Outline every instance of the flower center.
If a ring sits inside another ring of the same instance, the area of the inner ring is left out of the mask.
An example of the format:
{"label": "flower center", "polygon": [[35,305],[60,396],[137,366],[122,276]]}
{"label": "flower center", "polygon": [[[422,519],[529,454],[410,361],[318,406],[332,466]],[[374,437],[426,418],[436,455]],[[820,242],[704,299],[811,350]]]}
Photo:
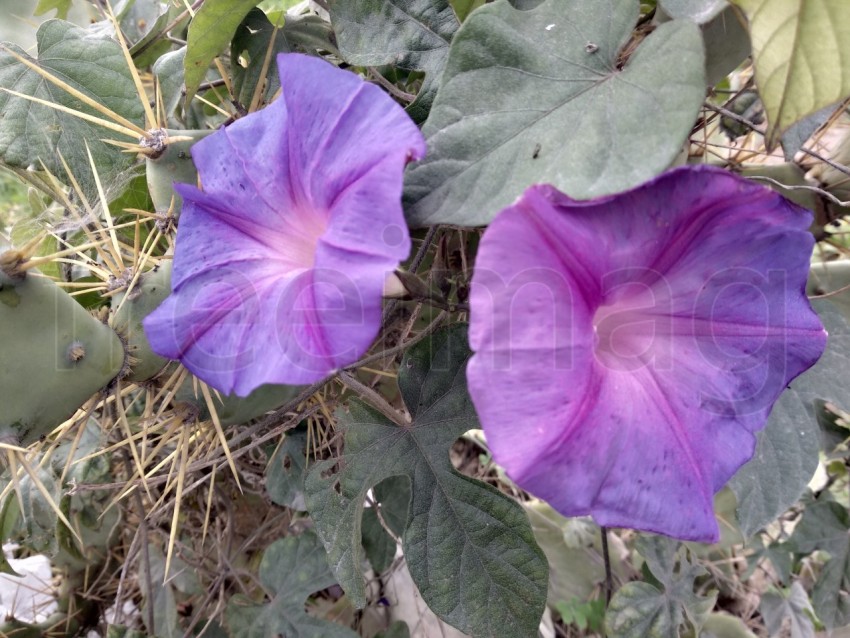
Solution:
{"label": "flower center", "polygon": [[316,250],[319,238],[326,232],[328,225],[328,217],[324,211],[309,210],[300,213],[297,217],[291,218],[282,233],[282,240],[279,245],[280,251],[284,260],[290,263],[293,268],[312,268],[315,262]]}
{"label": "flower center", "polygon": [[654,313],[655,306],[647,303],[643,295],[633,295],[598,307],[593,317],[594,339],[594,351],[597,361],[608,369],[616,371],[636,371],[648,365],[652,365],[658,354],[659,346],[667,341],[662,338],[664,332],[659,324],[664,319],[664,315]]}

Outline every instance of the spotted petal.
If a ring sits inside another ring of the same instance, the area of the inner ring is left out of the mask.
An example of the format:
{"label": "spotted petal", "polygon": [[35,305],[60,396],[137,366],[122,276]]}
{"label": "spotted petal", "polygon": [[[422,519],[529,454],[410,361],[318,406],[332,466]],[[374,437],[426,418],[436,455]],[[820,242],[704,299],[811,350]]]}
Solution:
{"label": "spotted petal", "polygon": [[803,293],[813,238],[807,231],[811,214],[770,191],[717,168],[689,167],[674,170],[628,193],[584,202],[574,201],[549,186],[535,186],[497,217],[482,239],[471,290],[471,344],[475,353],[468,367],[470,390],[495,458],[518,484],[568,516],[592,515],[600,525],[630,527],[691,540],[713,541],[719,536],[712,505],[713,495],[754,452],[755,433],[764,426],[774,402],[790,381],[816,362],[825,345],[825,332]]}

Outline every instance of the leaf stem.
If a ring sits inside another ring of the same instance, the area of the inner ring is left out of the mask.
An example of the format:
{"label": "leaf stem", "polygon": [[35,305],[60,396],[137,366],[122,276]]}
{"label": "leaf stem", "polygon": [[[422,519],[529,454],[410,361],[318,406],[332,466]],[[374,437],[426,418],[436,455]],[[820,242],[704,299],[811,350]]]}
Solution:
{"label": "leaf stem", "polygon": [[605,573],[605,589],[606,611],[610,604],[613,588],[613,582],[609,552],[608,537],[608,529],[604,526],[600,526],[601,538],[601,542]]}
{"label": "leaf stem", "polygon": [[379,411],[391,421],[400,426],[405,425],[404,421],[400,413],[395,409],[377,392],[359,381],[348,372],[344,371],[340,371],[337,376],[343,383],[358,394],[362,398]]}

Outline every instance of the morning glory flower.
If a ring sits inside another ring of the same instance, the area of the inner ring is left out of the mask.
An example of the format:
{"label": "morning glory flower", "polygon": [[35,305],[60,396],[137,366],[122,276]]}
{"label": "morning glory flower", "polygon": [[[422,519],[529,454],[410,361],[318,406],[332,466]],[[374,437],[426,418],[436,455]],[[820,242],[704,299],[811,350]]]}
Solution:
{"label": "morning glory flower", "polygon": [[713,496],[754,452],[756,432],[764,426],[774,402],[790,381],[814,364],[825,347],[826,334],[804,293],[813,239],[807,231],[812,215],[774,192],[722,170],[706,167],[677,168],[630,192],[588,201],[574,201],[550,186],[534,185],[495,219],[482,238],[472,284],[470,342],[475,353],[468,366],[469,388],[495,459],[519,485],[567,516],[591,515],[599,525],[645,530],[688,540],[715,541],[720,537],[713,511]]}
{"label": "morning glory flower", "polygon": [[171,296],[143,323],[152,347],[158,354],[181,361],[194,374],[218,390],[243,396],[264,383],[300,384],[313,382],[360,357],[374,340],[380,325],[382,290],[386,278],[410,252],[410,241],[400,202],[403,170],[407,163],[424,155],[425,144],[420,132],[401,107],[376,86],[317,58],[285,53],[277,58],[283,95],[266,108],[241,119],[198,142],[192,149],[203,190],[187,185],[176,185],[184,200],[174,258]]}

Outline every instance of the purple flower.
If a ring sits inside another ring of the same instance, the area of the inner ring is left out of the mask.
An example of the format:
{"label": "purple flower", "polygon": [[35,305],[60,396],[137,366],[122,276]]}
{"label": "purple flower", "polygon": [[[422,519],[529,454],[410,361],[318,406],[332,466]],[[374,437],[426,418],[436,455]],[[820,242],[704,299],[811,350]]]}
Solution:
{"label": "purple flower", "polygon": [[203,191],[187,185],[176,186],[184,201],[175,253],[171,296],[143,322],[152,347],[160,355],[180,360],[193,373],[220,391],[244,396],[264,383],[308,384],[357,359],[366,351],[379,330],[383,284],[387,275],[409,254],[410,241],[400,202],[404,165],[424,155],[425,143],[417,127],[387,94],[355,75],[316,58],[289,53],[277,57],[283,96],[266,108],[237,121],[196,144],[191,151],[201,177]]}
{"label": "purple flower", "polygon": [[546,501],[566,516],[591,515],[599,525],[636,528],[689,540],[715,541],[718,536],[712,497],[754,452],[755,433],[764,426],[773,404],[790,381],[814,364],[824,349],[826,334],[803,293],[814,239],[807,231],[811,214],[767,189],[717,168],[677,168],[630,192],[581,203],[546,185],[533,186],[495,219],[481,242],[472,284],[470,342],[475,353],[467,369],[470,391],[495,458],[518,485]]}

